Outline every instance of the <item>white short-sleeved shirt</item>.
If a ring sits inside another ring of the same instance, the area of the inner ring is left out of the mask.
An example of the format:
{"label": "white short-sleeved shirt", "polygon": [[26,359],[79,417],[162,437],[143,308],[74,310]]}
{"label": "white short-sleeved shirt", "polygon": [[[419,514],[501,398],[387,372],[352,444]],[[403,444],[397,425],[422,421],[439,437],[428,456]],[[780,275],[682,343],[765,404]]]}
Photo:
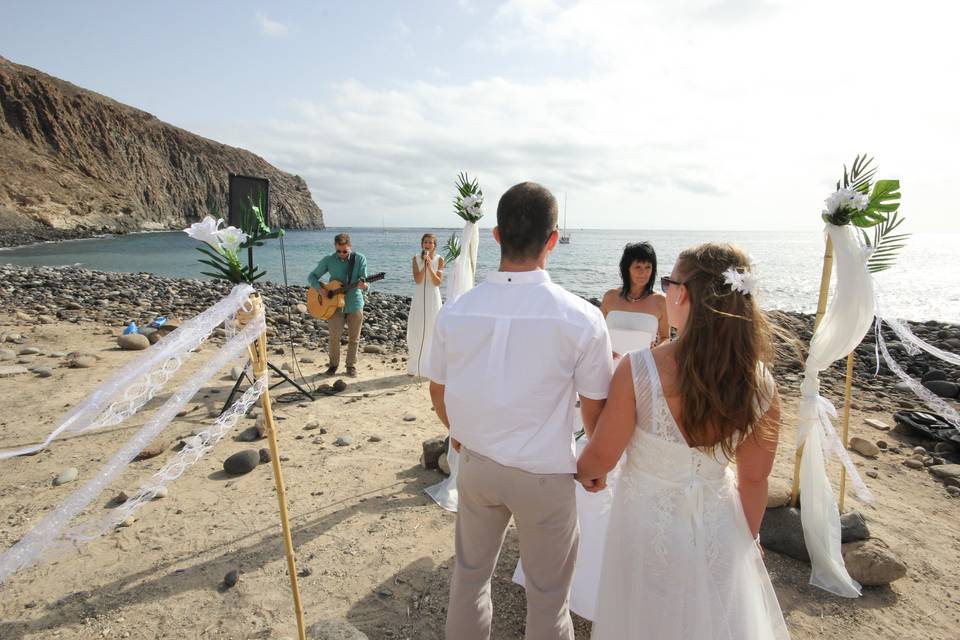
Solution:
{"label": "white short-sleeved shirt", "polygon": [[491,273],[485,281],[442,309],[437,319],[423,371],[434,382],[445,385],[445,403],[453,437],[469,449],[504,465],[535,473],[573,473],[577,469],[573,438],[576,394],[593,399],[606,399],[613,370],[612,351],[606,325],[599,308],[553,284],[545,270]]}

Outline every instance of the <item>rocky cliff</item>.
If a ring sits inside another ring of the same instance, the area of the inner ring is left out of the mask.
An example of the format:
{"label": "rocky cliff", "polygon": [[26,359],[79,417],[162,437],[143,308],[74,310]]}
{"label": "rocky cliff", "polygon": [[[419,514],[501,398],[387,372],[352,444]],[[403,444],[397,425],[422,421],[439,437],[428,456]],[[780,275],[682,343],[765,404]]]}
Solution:
{"label": "rocky cliff", "polygon": [[98,233],[182,228],[207,214],[226,217],[229,172],[269,178],[271,185],[271,224],[287,228],[323,228],[323,216],[302,178],[280,171],[253,153],[209,140],[158,120],[150,114],[0,57],[0,238],[34,239],[83,236]]}

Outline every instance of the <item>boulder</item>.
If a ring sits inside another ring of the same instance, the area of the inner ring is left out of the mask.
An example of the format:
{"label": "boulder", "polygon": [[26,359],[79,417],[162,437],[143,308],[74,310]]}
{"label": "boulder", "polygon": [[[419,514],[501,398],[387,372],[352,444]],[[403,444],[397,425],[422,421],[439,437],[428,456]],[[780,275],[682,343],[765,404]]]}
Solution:
{"label": "boulder", "polygon": [[[801,521],[800,510],[790,507],[767,509],[761,525],[760,536],[762,546],[773,551],[798,560],[809,561],[809,556],[805,544]],[[850,542],[863,540],[869,537],[869,531],[863,517],[859,512],[852,511],[841,516],[841,542]]]}
{"label": "boulder", "polygon": [[782,507],[767,510],[762,521],[760,532],[761,545],[765,548],[798,560],[809,561],[809,555],[805,546],[799,509],[791,507]]}
{"label": "boulder", "polygon": [[150,345],[149,339],[144,335],[137,333],[120,335],[117,339],[117,343],[120,348],[124,350],[142,350],[147,349]]}
{"label": "boulder", "polygon": [[864,518],[862,514],[855,509],[843,514],[840,519],[841,527],[841,542],[844,543],[869,539],[870,533]]}
{"label": "boulder", "polygon": [[24,366],[20,365],[9,365],[5,366],[0,366],[0,378],[5,378],[28,373],[28,369]]}
{"label": "boulder", "polygon": [[956,398],[960,392],[960,386],[953,382],[942,380],[933,380],[925,383],[922,385],[941,398]]}
{"label": "boulder", "polygon": [[768,482],[768,489],[767,508],[769,509],[782,507],[787,505],[790,501],[792,491],[790,483],[778,478],[771,478]]}
{"label": "boulder", "polygon": [[874,458],[880,453],[880,448],[872,442],[863,438],[854,436],[849,441],[849,448],[868,458]]}
{"label": "boulder", "polygon": [[842,544],[842,555],[847,570],[851,577],[864,586],[880,586],[885,585],[906,575],[907,567],[888,547],[885,543],[878,539],[871,539]]}
{"label": "boulder", "polygon": [[424,441],[422,444],[423,453],[422,460],[423,467],[426,469],[437,469],[440,455],[445,452],[445,437],[438,436]]}
{"label": "boulder", "polygon": [[370,344],[364,346],[363,351],[364,353],[375,354],[383,354],[384,350],[382,346],[378,345]]}
{"label": "boulder", "polygon": [[924,383],[931,381],[940,381],[948,379],[946,372],[934,368],[930,368],[921,378],[921,382]]}
{"label": "boulder", "polygon": [[889,430],[890,426],[878,419],[869,418],[864,421],[867,425],[872,427],[878,430],[885,431]]}
{"label": "boulder", "polygon": [[929,467],[929,470],[931,474],[939,479],[944,480],[951,478],[960,478],[960,464],[942,464]]}
{"label": "boulder", "polygon": [[257,467],[260,462],[260,455],[257,449],[248,449],[236,453],[227,458],[223,464],[223,468],[226,473],[233,475],[242,475],[248,473]]}
{"label": "boulder", "polygon": [[450,469],[449,465],[448,456],[445,451],[438,459],[438,469],[446,475],[450,475]]}

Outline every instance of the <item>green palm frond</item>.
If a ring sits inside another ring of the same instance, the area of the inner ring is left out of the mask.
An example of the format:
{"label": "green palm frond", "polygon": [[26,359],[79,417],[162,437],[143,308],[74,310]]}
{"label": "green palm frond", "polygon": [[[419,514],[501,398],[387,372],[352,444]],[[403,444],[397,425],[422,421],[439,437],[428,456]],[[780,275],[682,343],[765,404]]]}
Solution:
{"label": "green palm frond", "polygon": [[866,231],[861,230],[866,244],[874,249],[866,265],[870,273],[876,273],[891,268],[895,263],[899,253],[906,245],[906,241],[912,234],[904,233],[894,233],[905,221],[895,209],[884,221],[874,226],[872,242]]}
{"label": "green palm frond", "polygon": [[849,188],[865,193],[869,191],[870,182],[878,169],[872,165],[874,158],[869,158],[865,155],[857,155],[848,172],[845,164],[843,178],[837,182],[836,189]]}
{"label": "green palm frond", "polygon": [[454,232],[445,244],[445,262],[449,264],[456,260],[459,256],[461,252],[461,245],[459,237]]}
{"label": "green palm frond", "polygon": [[[476,178],[471,181],[466,171],[458,174],[456,184],[457,194],[453,201],[454,210],[457,215],[466,221],[476,223],[479,219],[483,217],[482,207],[483,203],[483,193]],[[478,201],[474,206],[469,208],[464,205],[464,199],[472,196]]]}

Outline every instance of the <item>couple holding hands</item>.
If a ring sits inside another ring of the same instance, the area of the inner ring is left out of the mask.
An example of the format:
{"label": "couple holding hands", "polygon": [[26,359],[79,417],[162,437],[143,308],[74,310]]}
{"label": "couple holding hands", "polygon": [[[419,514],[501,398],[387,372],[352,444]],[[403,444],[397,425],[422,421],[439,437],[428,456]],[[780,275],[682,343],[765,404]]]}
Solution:
{"label": "couple holding hands", "polygon": [[[612,318],[616,300],[604,298],[604,312],[551,282],[545,266],[557,240],[557,201],[545,187],[527,181],[510,188],[499,200],[494,235],[501,249],[500,270],[441,310],[422,364],[438,415],[460,448],[454,566],[446,626],[449,640],[488,639],[492,622],[490,582],[511,516],[517,527],[522,567],[517,572],[527,594],[526,639],[574,639],[570,610],[593,620],[593,639],[752,639],[789,637],[757,540],[779,431],[779,400],[768,367],[772,361],[771,327],[751,294],[755,283],[746,254],[730,245],[705,244],[681,253],[670,275],[662,278],[666,318],[678,337],[648,349],[664,332],[658,321],[642,339]],[[574,441],[577,394],[586,437]],[[641,258],[623,266],[624,298],[629,302],[628,272]]]}

